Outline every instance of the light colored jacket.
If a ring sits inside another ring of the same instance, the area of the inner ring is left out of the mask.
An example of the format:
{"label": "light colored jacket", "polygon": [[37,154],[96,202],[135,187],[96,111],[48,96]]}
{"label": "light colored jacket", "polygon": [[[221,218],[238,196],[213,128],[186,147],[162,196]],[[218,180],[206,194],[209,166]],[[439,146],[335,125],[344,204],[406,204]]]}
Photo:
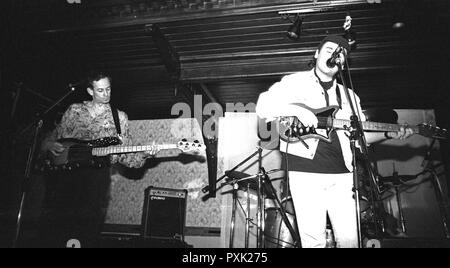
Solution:
{"label": "light colored jacket", "polygon": [[[259,117],[265,119],[266,122],[274,120],[281,116],[288,116],[285,114],[280,114],[280,108],[289,104],[300,103],[317,110],[327,106],[323,89],[314,73],[314,70],[295,73],[290,75],[284,76],[281,81],[272,85],[269,90],[260,94],[256,108],[256,112]],[[289,143],[287,149],[285,141],[280,141],[280,151],[295,155],[309,159],[313,159],[316,153],[319,141],[316,137],[304,140],[309,146],[309,150],[301,143]],[[348,169],[352,172],[352,154],[350,146],[350,141],[348,137],[348,131],[338,129],[337,134],[339,138],[345,163]],[[345,119],[349,120],[352,114],[351,108],[342,85],[338,84],[342,101],[342,109],[337,112],[335,116],[338,119]],[[356,105],[360,120],[365,121],[366,119],[361,109],[359,97],[350,89],[350,94],[353,101]],[[328,90],[330,106],[338,105],[336,93],[336,81],[334,85]]]}

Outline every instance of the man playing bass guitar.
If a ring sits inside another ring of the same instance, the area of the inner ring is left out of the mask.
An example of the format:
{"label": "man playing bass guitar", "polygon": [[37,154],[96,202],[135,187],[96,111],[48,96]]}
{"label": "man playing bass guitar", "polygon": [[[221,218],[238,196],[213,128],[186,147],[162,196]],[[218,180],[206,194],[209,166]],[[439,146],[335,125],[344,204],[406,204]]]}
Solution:
{"label": "man playing bass guitar", "polygon": [[[116,154],[110,157],[99,158],[93,165],[69,171],[65,170],[54,172],[48,178],[46,198],[42,215],[40,235],[38,243],[43,247],[66,247],[67,242],[71,239],[77,239],[83,247],[98,247],[100,233],[104,220],[107,203],[107,195],[110,182],[110,174],[109,163],[120,163],[131,168],[139,168],[143,166],[147,158],[157,153],[152,149],[150,151],[126,154]],[[71,138],[81,140],[94,140],[109,137],[117,137],[120,131],[123,145],[131,145],[132,141],[129,130],[127,114],[119,110],[114,117],[109,103],[111,96],[111,78],[102,72],[98,72],[91,75],[88,79],[87,93],[92,97],[91,101],[71,105],[64,114],[60,123],[48,138],[44,140],[41,147],[43,153],[48,153],[55,157],[60,156],[67,148],[57,140]]]}

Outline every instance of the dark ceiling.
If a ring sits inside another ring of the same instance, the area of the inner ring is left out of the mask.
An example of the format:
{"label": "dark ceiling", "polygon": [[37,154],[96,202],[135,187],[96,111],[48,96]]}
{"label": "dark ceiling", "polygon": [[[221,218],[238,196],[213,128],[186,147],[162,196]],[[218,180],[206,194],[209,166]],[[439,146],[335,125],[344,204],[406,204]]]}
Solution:
{"label": "dark ceiling", "polygon": [[[91,1],[83,0],[81,4],[68,4],[63,1],[42,1],[13,1],[3,36],[13,42],[4,45],[7,49],[4,55],[9,64],[7,72],[11,85],[20,82],[31,91],[55,100],[66,92],[68,84],[79,80],[89,69],[107,69],[113,76],[115,102],[129,113],[130,119],[169,118],[172,105],[177,102],[192,102],[194,94],[203,94],[204,102],[212,100],[224,105],[229,102],[256,103],[258,95],[283,75],[306,69],[320,40],[328,34],[343,34],[342,26],[347,13],[353,18],[352,27],[357,33],[357,49],[351,53],[350,66],[354,86],[363,101],[363,107],[432,108],[449,100],[441,78],[446,75],[448,60],[448,1],[385,1],[381,4],[372,4],[359,0],[337,1],[229,1],[225,0],[199,1],[123,1],[115,0]],[[301,37],[294,41],[286,38],[286,31],[291,22],[278,13],[289,10],[299,12],[303,20]],[[393,30],[392,25],[394,16],[401,14],[406,25],[402,30]],[[82,89],[65,102],[78,101],[88,97]],[[41,105],[36,109],[43,109],[51,103],[31,94]]]}

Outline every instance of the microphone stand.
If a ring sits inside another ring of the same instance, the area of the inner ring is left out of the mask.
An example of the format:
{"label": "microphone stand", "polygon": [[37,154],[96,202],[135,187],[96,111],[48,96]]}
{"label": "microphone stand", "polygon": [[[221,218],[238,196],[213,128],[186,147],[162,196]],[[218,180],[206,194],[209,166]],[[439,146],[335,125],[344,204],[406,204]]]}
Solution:
{"label": "microphone stand", "polygon": [[20,235],[22,224],[22,218],[23,210],[29,186],[33,164],[37,146],[39,134],[42,128],[44,121],[44,117],[64,100],[76,90],[73,86],[69,85],[70,91],[68,92],[58,100],[54,104],[41,114],[37,115],[36,119],[28,125],[18,132],[18,135],[22,135],[27,132],[30,128],[34,127],[33,140],[29,150],[24,175],[24,179],[22,185],[22,190],[20,204],[19,209],[17,215],[17,219],[14,239],[13,242],[13,248],[17,247]]}
{"label": "microphone stand", "polygon": [[443,189],[441,184],[439,178],[432,161],[430,157],[431,157],[432,150],[434,146],[436,139],[433,139],[426,153],[424,160],[422,164],[424,167],[424,172],[429,172],[432,176],[431,184],[432,183],[438,205],[439,210],[444,234],[447,239],[450,239],[450,236],[448,212],[444,199]]}
{"label": "microphone stand", "polygon": [[[224,178],[228,176],[228,174],[234,171],[244,164],[256,155],[263,151],[262,147],[258,146],[256,151],[249,156],[230,170],[226,171],[221,177],[216,180],[216,184],[223,180]],[[214,189],[217,191],[217,188],[212,186],[213,185],[208,185],[202,188],[202,190],[203,193],[208,193],[209,191],[209,195],[211,194],[211,190]]]}
{"label": "microphone stand", "polygon": [[356,103],[354,103],[347,86],[345,80],[341,63],[337,61],[337,65],[342,84],[344,88],[345,93],[350,105],[352,111],[352,115],[350,119],[352,125],[346,128],[350,131],[350,138],[351,148],[353,156],[353,176],[355,205],[356,209],[357,230],[358,244],[358,248],[362,247],[361,219],[360,210],[360,193],[358,176],[357,171],[356,142],[358,141],[365,159],[368,159],[368,152],[367,145],[362,126],[361,122],[356,111]]}
{"label": "microphone stand", "polygon": [[10,118],[12,121],[15,117],[16,110],[18,102],[19,101],[22,90],[22,83],[19,83],[18,82],[16,91],[14,93],[13,102],[11,110]]}
{"label": "microphone stand", "polygon": [[268,187],[266,187],[270,192],[271,196],[275,197],[276,204],[279,209],[282,219],[289,231],[291,235],[294,240],[294,247],[296,248],[300,248],[301,246],[301,240],[299,234],[295,231],[293,226],[289,220],[288,216],[287,218],[286,210],[283,206],[279,198],[276,193],[276,191],[270,179],[267,175],[268,173],[261,167],[260,169],[262,174],[261,179],[262,177],[262,183]]}

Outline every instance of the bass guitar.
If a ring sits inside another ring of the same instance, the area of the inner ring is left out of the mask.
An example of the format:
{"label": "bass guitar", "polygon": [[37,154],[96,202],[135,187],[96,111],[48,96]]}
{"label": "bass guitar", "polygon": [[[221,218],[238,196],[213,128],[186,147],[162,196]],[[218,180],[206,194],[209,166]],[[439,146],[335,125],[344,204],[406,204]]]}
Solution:
{"label": "bass guitar", "polygon": [[109,155],[131,153],[149,151],[156,151],[176,149],[184,153],[198,153],[205,150],[206,146],[198,141],[190,142],[184,139],[175,144],[159,144],[132,146],[127,146],[119,145],[122,143],[120,139],[116,137],[107,137],[99,139],[87,141],[75,139],[61,139],[57,141],[63,145],[65,149],[60,155],[56,156],[50,153],[44,164],[37,165],[37,170],[42,171],[72,170],[78,168],[89,166],[98,167],[105,165],[108,161],[105,157]]}

